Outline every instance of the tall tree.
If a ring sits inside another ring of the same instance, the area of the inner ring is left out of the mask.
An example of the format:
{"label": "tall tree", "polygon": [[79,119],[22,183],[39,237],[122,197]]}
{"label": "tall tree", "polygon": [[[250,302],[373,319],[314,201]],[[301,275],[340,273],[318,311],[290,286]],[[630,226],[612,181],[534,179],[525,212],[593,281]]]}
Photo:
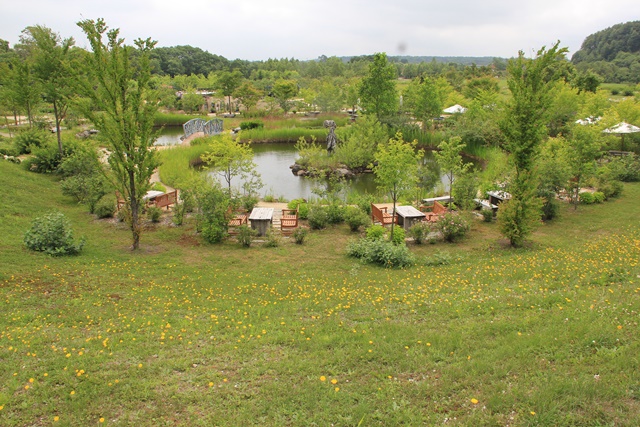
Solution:
{"label": "tall tree", "polygon": [[439,151],[434,151],[435,158],[441,170],[446,176],[449,182],[449,186],[450,202],[454,186],[454,181],[457,177],[466,173],[471,166],[471,163],[464,163],[461,154],[467,144],[461,142],[461,138],[457,136],[441,142],[438,146]]}
{"label": "tall tree", "polygon": [[255,107],[262,96],[262,94],[250,81],[246,81],[236,90],[236,96],[240,101],[243,106],[249,111],[254,107]]}
{"label": "tall tree", "polygon": [[220,73],[217,77],[216,84],[217,89],[221,91],[223,95],[228,98],[227,104],[229,113],[231,113],[231,97],[242,82],[243,75],[237,70],[232,71],[224,71]]}
{"label": "tall tree", "polygon": [[291,108],[291,99],[298,94],[298,87],[297,83],[293,80],[288,80],[280,79],[275,82],[272,90],[273,96],[277,101],[280,106],[286,114]]}
{"label": "tall tree", "polygon": [[417,78],[412,81],[405,91],[404,96],[405,107],[412,112],[415,117],[422,122],[423,129],[426,129],[434,117],[439,117],[443,108],[446,95],[444,80],[439,82],[428,78]]}
{"label": "tall tree", "polygon": [[512,246],[521,246],[537,225],[541,217],[541,200],[536,196],[537,184],[534,163],[540,143],[547,135],[547,116],[559,70],[557,63],[563,61],[566,49],[558,47],[558,42],[551,49],[541,48],[534,59],[526,58],[521,50],[518,57],[509,61],[508,70],[509,75],[507,81],[512,97],[507,106],[504,118],[500,124],[505,137],[504,150],[509,154],[515,169],[515,174],[508,188],[512,198],[500,208],[498,218],[501,231],[510,241]]}
{"label": "tall tree", "polygon": [[84,20],[78,23],[89,40],[93,54],[88,59],[88,79],[83,82],[81,93],[93,102],[80,105],[83,111],[99,130],[102,140],[110,145],[111,153],[108,160],[112,172],[113,184],[126,200],[126,220],[132,232],[132,249],[138,249],[142,232],[140,217],[144,205],[143,198],[150,186],[149,180],[158,164],[156,153],[152,148],[157,135],[153,128],[157,106],[150,88],[150,53],[156,43],[150,39],[137,39],[135,43],[138,54],[136,67],[129,61],[134,48],[124,45],[124,40],[120,38],[118,29],[109,30],[103,19],[96,20]]}
{"label": "tall tree", "polygon": [[40,82],[43,96],[46,101],[51,103],[53,108],[59,153],[63,155],[63,149],[60,130],[61,122],[66,116],[68,105],[73,92],[73,86],[70,50],[74,43],[73,38],[62,39],[59,34],[46,27],[37,25],[25,28],[21,36],[21,43],[28,49],[33,65],[33,70]]}
{"label": "tall tree", "polygon": [[571,200],[576,210],[579,202],[579,193],[586,180],[596,172],[596,159],[601,155],[601,144],[598,139],[599,131],[596,127],[588,125],[575,125],[570,138],[565,140],[564,151],[564,158],[571,174],[571,179],[568,186],[571,190]]}
{"label": "tall tree", "polygon": [[[378,187],[388,192],[392,199],[393,203],[393,215],[396,216],[396,205],[400,194],[404,191],[412,190],[415,186],[418,180],[418,161],[424,154],[423,150],[415,150],[418,141],[409,142],[405,142],[401,132],[398,132],[395,137],[390,139],[387,144],[379,144],[375,157],[377,163],[373,170]],[[391,234],[391,239],[393,242],[394,224],[392,221]]]}
{"label": "tall tree", "polygon": [[375,115],[378,121],[392,115],[398,111],[399,99],[395,83],[396,75],[396,70],[394,66],[387,61],[387,57],[385,53],[376,53],[369,67],[367,75],[362,79],[359,90],[360,100],[362,107],[366,113]]}

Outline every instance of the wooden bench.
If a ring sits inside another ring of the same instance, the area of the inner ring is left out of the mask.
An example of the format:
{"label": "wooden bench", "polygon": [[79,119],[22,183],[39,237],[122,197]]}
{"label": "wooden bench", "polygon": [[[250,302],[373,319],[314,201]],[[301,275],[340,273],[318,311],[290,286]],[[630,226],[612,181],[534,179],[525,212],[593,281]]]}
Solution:
{"label": "wooden bench", "polygon": [[248,216],[246,212],[239,211],[233,212],[231,208],[229,208],[228,212],[230,219],[228,223],[228,234],[237,234],[238,230],[240,226],[248,224]]}
{"label": "wooden bench", "polygon": [[389,225],[393,223],[397,223],[397,218],[387,212],[387,207],[379,207],[372,203],[371,204],[371,216],[373,224],[379,223],[384,226]]}
{"label": "wooden bench", "polygon": [[448,212],[447,208],[436,200],[431,206],[420,206],[420,211],[425,213],[424,221],[433,223],[438,221],[444,214]]}
{"label": "wooden bench", "polygon": [[177,190],[172,191],[155,197],[150,203],[150,205],[154,205],[159,208],[165,207],[169,210],[169,206],[173,205],[177,203],[177,196],[178,198]]}
{"label": "wooden bench", "polygon": [[294,209],[282,209],[282,215],[280,223],[281,232],[284,233],[290,232],[297,228],[299,219],[298,214],[298,208]]}

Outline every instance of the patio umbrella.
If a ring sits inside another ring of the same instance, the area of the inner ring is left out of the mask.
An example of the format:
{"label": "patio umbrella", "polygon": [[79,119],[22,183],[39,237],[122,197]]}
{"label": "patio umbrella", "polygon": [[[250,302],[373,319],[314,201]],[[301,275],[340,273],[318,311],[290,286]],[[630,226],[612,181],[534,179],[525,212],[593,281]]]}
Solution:
{"label": "patio umbrella", "polygon": [[640,132],[640,128],[636,126],[629,124],[625,122],[622,122],[614,126],[603,131],[604,133],[621,134],[621,150],[625,151],[624,150],[624,134],[635,133]]}
{"label": "patio umbrella", "polygon": [[462,113],[466,112],[467,109],[463,107],[458,104],[455,105],[450,107],[443,110],[443,112],[451,114],[458,113]]}

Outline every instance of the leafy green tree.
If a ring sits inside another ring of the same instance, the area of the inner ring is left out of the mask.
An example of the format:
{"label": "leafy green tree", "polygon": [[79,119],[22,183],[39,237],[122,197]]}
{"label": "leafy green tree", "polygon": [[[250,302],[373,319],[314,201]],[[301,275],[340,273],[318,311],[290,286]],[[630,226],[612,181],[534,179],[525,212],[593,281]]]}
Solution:
{"label": "leafy green tree", "polygon": [[376,53],[372,62],[369,66],[368,73],[362,80],[359,89],[360,102],[363,108],[366,113],[375,115],[376,119],[379,121],[394,114],[398,111],[399,99],[395,83],[396,75],[396,70],[393,64],[389,63],[385,53]]}
{"label": "leafy green tree", "polygon": [[201,157],[206,164],[221,175],[227,184],[229,198],[232,194],[231,183],[233,178],[237,176],[248,177],[254,171],[256,166],[253,160],[253,152],[248,144],[242,144],[235,141],[227,134],[222,136],[216,136],[207,138],[208,150]]}
{"label": "leafy green tree", "polygon": [[336,156],[339,161],[352,169],[365,168],[373,163],[378,145],[385,143],[388,139],[388,132],[385,126],[378,122],[371,116],[365,116],[357,121],[354,125],[337,129],[337,135],[340,142],[336,150]]}
{"label": "leafy green tree", "polygon": [[325,80],[319,85],[317,94],[315,98],[315,102],[322,112],[332,112],[339,111],[343,103],[342,93],[340,89],[340,86],[329,80]]}
{"label": "leafy green tree", "polygon": [[462,158],[461,153],[467,145],[461,142],[461,138],[456,136],[441,142],[438,146],[439,151],[434,151],[435,158],[441,170],[446,176],[449,182],[449,191],[451,196],[454,186],[454,182],[457,176],[467,173],[471,165],[469,162],[465,164]]}
{"label": "leafy green tree", "polygon": [[526,58],[522,50],[517,58],[510,60],[508,67],[509,76],[507,82],[513,98],[508,102],[504,120],[499,124],[505,136],[504,150],[509,154],[515,170],[514,176],[508,188],[512,198],[501,206],[498,217],[501,232],[509,239],[512,246],[521,246],[539,222],[541,215],[541,202],[537,195],[537,180],[534,168],[534,163],[540,143],[547,135],[546,125],[548,116],[547,112],[552,101],[553,91],[558,75],[557,62],[563,61],[566,50],[558,48],[559,42],[550,49],[541,48],[534,59]]}
{"label": "leafy green tree", "polygon": [[204,102],[202,95],[198,94],[194,88],[191,88],[184,92],[180,102],[183,110],[187,113],[192,113],[195,111],[199,111],[202,106]]}
{"label": "leafy green tree", "polygon": [[222,94],[228,98],[227,107],[228,105],[228,110],[231,114],[231,97],[241,84],[243,76],[239,71],[236,70],[232,71],[224,71],[218,74],[216,81],[216,88],[222,92]]}
{"label": "leafy green tree", "polygon": [[110,147],[111,153],[108,159],[111,170],[112,184],[126,200],[127,214],[125,219],[132,232],[132,249],[138,249],[142,232],[140,217],[144,204],[143,197],[150,187],[150,178],[158,164],[156,152],[152,147],[157,135],[153,128],[157,105],[154,101],[154,95],[150,89],[150,54],[156,43],[150,39],[134,41],[138,55],[136,68],[131,62],[131,56],[134,48],[123,44],[124,40],[120,38],[118,29],[109,30],[103,19],[79,21],[78,25],[88,37],[92,51],[87,68],[88,78],[82,82],[82,94],[92,102],[80,104],[81,109],[100,131],[100,136]]}
{"label": "leafy green tree", "polygon": [[250,81],[246,81],[242,83],[236,91],[236,96],[240,101],[240,102],[246,109],[248,111],[252,110],[255,107],[262,96],[262,94]]}
{"label": "leafy green tree", "polygon": [[579,193],[586,180],[594,175],[596,170],[596,160],[601,156],[601,145],[598,137],[599,130],[592,126],[575,125],[572,132],[571,137],[565,140],[564,153],[564,158],[569,169],[571,176],[569,183],[569,187],[571,191],[571,200],[576,210],[579,203]]}
{"label": "leafy green tree", "polygon": [[[375,175],[375,180],[378,187],[389,193],[393,202],[393,216],[396,212],[396,205],[401,192],[410,190],[414,188],[418,179],[418,161],[424,154],[424,150],[416,150],[417,141],[409,142],[405,142],[401,132],[397,132],[394,138],[389,139],[388,143],[379,145],[375,155],[376,164],[373,170]],[[391,240],[393,240],[394,226],[392,222],[391,233]]]}
{"label": "leafy green tree", "polygon": [[21,43],[28,50],[30,58],[33,64],[33,72],[40,82],[43,96],[46,101],[51,103],[53,107],[59,153],[62,155],[63,149],[60,129],[61,121],[65,118],[70,99],[73,95],[72,68],[70,50],[74,43],[73,38],[61,39],[60,35],[46,27],[37,25],[25,28],[21,36]]}
{"label": "leafy green tree", "polygon": [[407,109],[412,112],[415,117],[422,122],[423,129],[425,130],[434,117],[439,117],[442,111],[447,92],[443,91],[443,86],[438,84],[438,82],[428,78],[417,78],[412,81],[405,91],[404,96],[404,102]]}
{"label": "leafy green tree", "polygon": [[25,59],[14,58],[9,67],[8,65],[2,74],[0,85],[0,99],[5,106],[14,111],[20,110],[25,111],[30,127],[34,120],[38,107],[41,102],[41,86],[33,71],[33,67],[30,61]]}
{"label": "leafy green tree", "polygon": [[297,83],[293,80],[288,80],[280,79],[275,82],[272,89],[273,96],[277,101],[279,105],[283,110],[286,114],[290,110],[292,105],[290,100],[297,95],[298,91],[298,87]]}

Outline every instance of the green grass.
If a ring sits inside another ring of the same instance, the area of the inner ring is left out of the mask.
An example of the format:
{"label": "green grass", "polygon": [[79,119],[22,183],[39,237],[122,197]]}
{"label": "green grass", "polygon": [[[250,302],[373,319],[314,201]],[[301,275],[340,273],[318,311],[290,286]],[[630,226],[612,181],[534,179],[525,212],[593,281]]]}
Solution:
{"label": "green grass", "polygon": [[[564,206],[559,220],[539,228],[527,249],[507,249],[494,224],[475,222],[468,238],[460,244],[410,245],[420,259],[446,250],[454,261],[450,265],[391,271],[364,265],[344,256],[346,244],[353,236],[345,225],[311,233],[302,247],[288,241],[276,249],[254,244],[249,250],[232,241],[212,246],[202,243],[189,220],[184,227],[149,226],[136,253],[129,252],[129,232],[119,224],[97,220],[61,194],[55,178],[33,174],[6,162],[0,162],[0,175],[5,201],[0,208],[0,295],[0,425],[98,425],[103,417],[105,425],[222,425],[389,425],[634,426],[640,423],[640,385],[638,323],[640,280],[640,235],[637,224],[638,184],[626,185],[623,197],[601,205],[581,206],[576,212]],[[62,210],[88,242],[80,257],[53,258],[25,250],[21,238],[34,217],[53,209]]]}
{"label": "green grass", "polygon": [[283,128],[275,129],[257,128],[241,131],[238,138],[242,142],[246,142],[251,141],[256,143],[269,142],[287,142],[296,143],[301,136],[308,140],[314,137],[319,141],[324,141],[328,132],[324,129],[292,128]]}

